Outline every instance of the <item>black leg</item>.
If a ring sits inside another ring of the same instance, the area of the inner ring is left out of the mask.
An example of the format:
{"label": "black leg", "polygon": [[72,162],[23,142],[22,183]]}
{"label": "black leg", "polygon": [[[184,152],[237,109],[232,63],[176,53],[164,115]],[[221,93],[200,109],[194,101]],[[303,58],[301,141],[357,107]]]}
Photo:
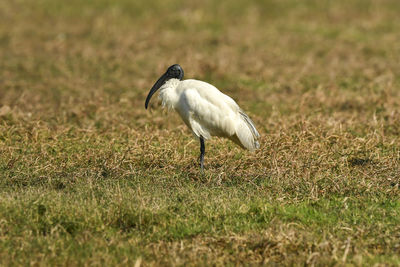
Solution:
{"label": "black leg", "polygon": [[204,163],[205,147],[204,139],[201,135],[200,138],[200,164],[201,170],[203,173],[204,169]]}

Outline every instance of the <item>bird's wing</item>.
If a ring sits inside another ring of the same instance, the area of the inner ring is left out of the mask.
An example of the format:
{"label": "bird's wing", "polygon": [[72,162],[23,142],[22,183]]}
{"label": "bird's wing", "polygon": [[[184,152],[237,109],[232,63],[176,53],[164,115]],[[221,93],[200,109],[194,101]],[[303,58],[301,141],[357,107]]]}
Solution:
{"label": "bird's wing", "polygon": [[208,83],[202,81],[191,79],[183,81],[182,85],[186,88],[196,90],[199,95],[205,100],[212,104],[221,108],[229,108],[233,111],[239,111],[240,109],[236,102],[229,96],[224,94],[214,86]]}
{"label": "bird's wing", "polygon": [[210,90],[209,92],[205,93],[197,88],[191,87],[184,90],[181,96],[180,103],[184,110],[182,113],[186,114],[189,123],[192,130],[196,136],[202,136],[206,139],[210,139],[212,135],[229,137],[235,133],[235,119],[237,111],[232,109],[232,105],[236,109],[236,103],[230,98],[218,91]]}
{"label": "bird's wing", "polygon": [[259,149],[259,144],[257,140],[260,136],[252,120],[244,113],[233,99],[219,91],[217,88],[207,83],[195,80],[186,80],[184,84],[185,85],[181,95],[181,107],[184,107],[185,113],[187,117],[187,123],[197,137],[203,136],[206,140],[214,135],[229,138],[241,146],[250,150]]}

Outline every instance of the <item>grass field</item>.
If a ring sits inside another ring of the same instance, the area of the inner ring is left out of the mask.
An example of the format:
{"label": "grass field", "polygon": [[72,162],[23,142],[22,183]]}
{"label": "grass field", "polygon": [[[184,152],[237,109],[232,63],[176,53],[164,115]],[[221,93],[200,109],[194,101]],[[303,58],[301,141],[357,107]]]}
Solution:
{"label": "grass field", "polygon": [[[293,0],[182,1],[78,0],[63,1],[45,0],[0,1],[0,265],[146,265],[305,265],[400,265],[400,4],[398,0],[307,1]],[[149,111],[144,109],[145,97],[156,79],[173,63],[180,63],[187,77],[208,81],[235,99],[256,123],[261,134],[261,149],[253,154],[242,150],[229,141],[215,138],[206,144],[205,175],[200,175],[197,160],[200,146],[174,112],[165,112],[154,97]]]}

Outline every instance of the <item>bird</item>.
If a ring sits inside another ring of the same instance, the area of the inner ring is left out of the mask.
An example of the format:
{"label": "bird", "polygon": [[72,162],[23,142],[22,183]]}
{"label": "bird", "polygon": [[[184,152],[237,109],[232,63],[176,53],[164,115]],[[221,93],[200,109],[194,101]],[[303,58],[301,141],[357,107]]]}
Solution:
{"label": "bird", "polygon": [[253,151],[261,147],[258,140],[260,136],[253,121],[249,117],[238,105],[232,98],[224,94],[214,86],[206,82],[193,79],[189,79],[183,80],[184,74],[182,67],[178,64],[170,65],[164,74],[158,79],[150,90],[146,98],[145,107],[147,109],[151,98],[155,92],[159,90],[159,98],[162,102],[162,106],[176,111],[194,135],[200,142],[200,154],[199,159],[201,172],[204,172],[205,140],[209,140],[212,136],[228,138],[241,147]]}

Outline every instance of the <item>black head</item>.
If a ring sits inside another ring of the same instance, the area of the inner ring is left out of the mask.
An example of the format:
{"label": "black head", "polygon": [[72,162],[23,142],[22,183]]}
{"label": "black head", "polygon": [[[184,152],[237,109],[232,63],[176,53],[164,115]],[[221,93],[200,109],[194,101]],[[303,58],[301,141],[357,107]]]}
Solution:
{"label": "black head", "polygon": [[181,80],[182,80],[184,75],[184,71],[183,70],[179,64],[175,64],[171,66],[167,69],[167,72],[166,72],[169,78],[175,78]]}
{"label": "black head", "polygon": [[175,64],[171,66],[167,69],[167,70],[157,81],[153,86],[150,91],[146,99],[145,103],[145,107],[147,110],[148,104],[152,96],[164,83],[170,79],[176,78],[177,79],[182,80],[184,76],[184,72],[180,65],[179,64]]}

